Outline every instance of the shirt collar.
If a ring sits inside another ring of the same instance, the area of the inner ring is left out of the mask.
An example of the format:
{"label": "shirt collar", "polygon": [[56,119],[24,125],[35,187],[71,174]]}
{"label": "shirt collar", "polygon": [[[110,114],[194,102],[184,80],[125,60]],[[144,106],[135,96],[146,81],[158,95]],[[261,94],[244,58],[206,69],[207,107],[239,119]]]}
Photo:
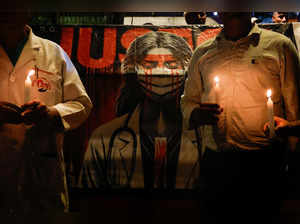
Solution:
{"label": "shirt collar", "polygon": [[25,27],[25,31],[29,32],[28,33],[28,47],[35,49],[40,48],[40,43],[36,35],[32,32],[32,28],[30,26],[26,25]]}
{"label": "shirt collar", "polygon": [[[257,43],[259,39],[261,32],[261,27],[260,29],[256,23],[255,23],[250,31],[246,37],[244,37],[237,41],[238,42],[243,42],[248,40],[250,41],[254,41],[252,42]],[[229,41],[225,36],[224,29],[222,29],[222,30],[216,37],[216,39],[218,42],[223,41]]]}

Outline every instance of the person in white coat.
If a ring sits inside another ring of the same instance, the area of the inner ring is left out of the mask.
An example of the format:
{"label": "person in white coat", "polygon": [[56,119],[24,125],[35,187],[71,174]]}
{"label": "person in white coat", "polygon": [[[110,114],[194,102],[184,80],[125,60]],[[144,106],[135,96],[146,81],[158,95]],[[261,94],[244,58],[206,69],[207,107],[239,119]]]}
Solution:
{"label": "person in white coat", "polygon": [[79,187],[86,189],[118,189],[122,188],[139,189],[191,189],[196,188],[199,174],[199,156],[194,131],[183,131],[179,100],[185,78],[185,71],[192,52],[188,44],[182,37],[166,32],[150,32],[135,39],[128,48],[126,56],[122,64],[122,70],[126,81],[120,91],[120,95],[117,101],[117,118],[95,129],[89,141],[83,164],[79,182]]}
{"label": "person in white coat", "polygon": [[0,176],[1,180],[0,187],[0,214],[14,216],[25,214],[40,214],[37,212],[60,211],[68,211],[69,205],[62,145],[64,132],[78,127],[86,120],[93,105],[88,96],[77,72],[69,57],[59,45],[53,42],[34,35],[30,27],[26,25],[30,17],[27,13],[21,12],[15,13],[11,12],[7,13],[1,12],[0,21],[0,104]]}

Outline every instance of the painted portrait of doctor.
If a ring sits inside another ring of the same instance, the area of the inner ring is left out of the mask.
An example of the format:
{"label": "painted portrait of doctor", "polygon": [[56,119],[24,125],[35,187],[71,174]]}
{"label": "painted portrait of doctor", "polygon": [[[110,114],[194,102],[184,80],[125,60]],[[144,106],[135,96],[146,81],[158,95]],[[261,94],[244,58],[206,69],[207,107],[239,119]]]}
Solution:
{"label": "painted portrait of doctor", "polygon": [[178,189],[190,189],[195,187],[199,171],[199,160],[197,144],[193,132],[183,131],[182,126],[182,117],[180,109],[180,96],[183,90],[187,67],[193,51],[182,37],[168,32],[151,31],[135,39],[128,48],[121,67],[124,79],[116,105],[117,118],[95,129],[89,141],[87,150],[84,159],[79,181],[79,187],[100,189],[113,188]]}

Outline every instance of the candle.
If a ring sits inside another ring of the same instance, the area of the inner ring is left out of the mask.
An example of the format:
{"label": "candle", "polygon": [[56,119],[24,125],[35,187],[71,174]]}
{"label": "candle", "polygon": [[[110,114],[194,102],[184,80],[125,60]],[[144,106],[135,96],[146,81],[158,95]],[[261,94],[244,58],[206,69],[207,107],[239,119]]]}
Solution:
{"label": "candle", "polygon": [[31,97],[31,88],[32,82],[30,77],[36,72],[34,70],[30,70],[25,81],[24,90],[24,103],[28,103],[30,101]]}
{"label": "candle", "polygon": [[275,136],[275,128],[274,117],[273,106],[273,102],[271,98],[272,93],[271,89],[268,89],[267,92],[267,105],[269,121],[269,134],[270,138],[276,137]]}
{"label": "candle", "polygon": [[217,104],[219,103],[219,91],[220,93],[219,81],[220,81],[218,76],[217,75],[214,79],[215,85],[214,89],[215,95],[215,99],[214,99]]}

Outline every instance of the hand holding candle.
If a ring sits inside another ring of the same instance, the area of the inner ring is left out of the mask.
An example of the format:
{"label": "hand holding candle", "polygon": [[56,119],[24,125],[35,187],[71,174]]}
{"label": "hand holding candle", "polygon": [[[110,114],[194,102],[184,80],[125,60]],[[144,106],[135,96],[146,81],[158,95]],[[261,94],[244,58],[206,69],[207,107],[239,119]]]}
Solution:
{"label": "hand holding candle", "polygon": [[268,100],[267,101],[267,105],[269,121],[269,134],[270,138],[274,138],[275,136],[275,128],[274,117],[273,106],[273,102],[271,98],[272,93],[271,89],[268,89],[267,92],[267,96]]}
{"label": "hand holding candle", "polygon": [[34,70],[30,70],[25,81],[24,90],[24,103],[26,103],[30,101],[31,99],[31,90],[32,82],[30,77],[36,72]]}

